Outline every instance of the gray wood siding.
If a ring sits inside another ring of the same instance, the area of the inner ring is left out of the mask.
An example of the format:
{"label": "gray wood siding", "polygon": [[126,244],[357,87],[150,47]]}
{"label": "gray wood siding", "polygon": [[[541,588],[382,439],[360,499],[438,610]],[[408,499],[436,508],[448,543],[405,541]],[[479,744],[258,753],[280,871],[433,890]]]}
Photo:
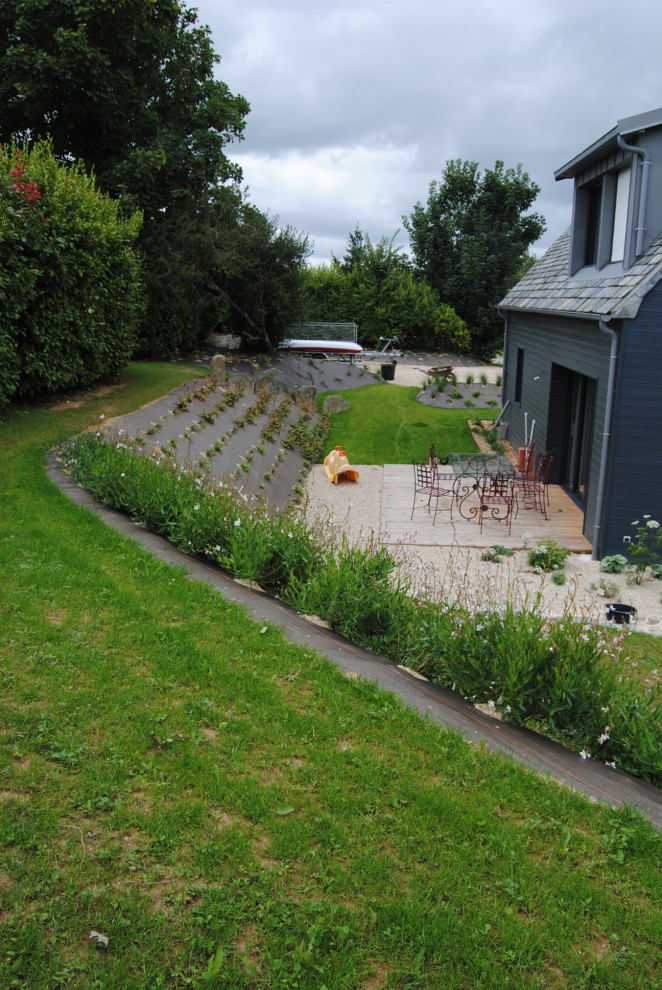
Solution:
{"label": "gray wood siding", "polygon": [[627,546],[623,544],[623,536],[633,535],[632,521],[649,513],[662,524],[662,282],[645,297],[636,320],[626,322],[623,329],[620,355],[606,498],[606,511],[602,554],[627,553]]}
{"label": "gray wood siding", "polygon": [[[600,461],[602,449],[611,337],[600,331],[597,322],[542,314],[510,312],[509,316],[506,349],[504,356],[504,402],[510,398],[511,404],[503,418],[508,425],[507,439],[516,448],[524,443],[524,413],[528,412],[529,428],[534,418],[536,422],[534,434],[537,452],[546,449],[553,434],[559,430],[559,397],[551,394],[553,364],[596,380],[596,403],[588,487],[585,511],[584,536],[593,543]],[[521,405],[517,406],[513,403],[515,366],[518,346],[524,349],[524,368]],[[557,455],[550,480],[558,480],[561,466]]]}

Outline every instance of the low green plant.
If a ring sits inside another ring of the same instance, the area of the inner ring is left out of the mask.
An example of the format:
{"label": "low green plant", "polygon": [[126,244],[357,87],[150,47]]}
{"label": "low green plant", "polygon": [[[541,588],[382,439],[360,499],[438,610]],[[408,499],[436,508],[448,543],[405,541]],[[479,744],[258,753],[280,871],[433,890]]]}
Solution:
{"label": "low green plant", "polygon": [[451,400],[452,399],[460,399],[462,398],[462,394],[457,388],[453,388],[450,393]]}
{"label": "low green plant", "polygon": [[498,432],[493,428],[488,428],[479,423],[474,422],[472,425],[473,432],[482,436],[490,447],[495,453],[502,454],[506,451],[506,445],[498,435]]}
{"label": "low green plant", "polygon": [[473,373],[467,373],[465,379],[466,384],[469,385],[473,384],[473,383],[475,379]]}
{"label": "low green plant", "polygon": [[628,563],[627,558],[620,554],[616,554],[612,555],[606,556],[600,561],[600,570],[607,573],[620,573],[624,570]]}
{"label": "low green plant", "polygon": [[644,515],[642,524],[637,520],[631,524],[636,527],[634,538],[630,546],[630,553],[634,563],[634,579],[637,584],[641,584],[648,568],[656,568],[656,574],[660,573],[657,568],[662,566],[662,528],[659,522],[648,515]]}
{"label": "low green plant", "polygon": [[548,540],[539,543],[528,551],[528,562],[530,566],[537,570],[548,572],[553,572],[563,569],[566,559],[572,553],[569,548],[561,546],[554,540]]}
{"label": "low green plant", "polygon": [[488,384],[488,378],[487,374],[483,372],[483,373],[480,374],[480,378],[479,379],[481,384],[485,386]]}
{"label": "low green plant", "polygon": [[482,552],[481,557],[483,561],[498,563],[502,561],[503,557],[509,556],[507,557],[513,556],[513,550],[502,545],[494,545]]}
{"label": "low green plant", "polygon": [[[407,579],[385,546],[353,547],[334,533],[331,546],[323,532],[309,530],[300,514],[270,516],[263,505],[248,503],[230,488],[208,486],[203,477],[187,474],[130,444],[106,444],[100,435],[87,433],[62,450],[66,470],[100,500],[132,515],[135,520],[165,535],[191,553],[211,557],[236,576],[255,581],[301,611],[318,615],[358,644],[412,667],[478,702],[491,700],[505,715],[576,748],[582,748],[657,783],[662,783],[662,759],[657,741],[662,714],[657,694],[637,694],[619,671],[617,640],[565,618],[552,622],[537,603],[517,611],[510,602],[495,611],[480,611],[462,604],[419,599],[412,594]],[[534,566],[559,572],[570,550],[548,541],[532,550]],[[606,722],[604,710],[616,713]]]}
{"label": "low green plant", "polygon": [[476,398],[480,397],[482,393],[481,392],[480,390],[475,390],[471,392],[472,396],[472,397]]}
{"label": "low green plant", "polygon": [[495,383],[498,388],[502,385],[502,375],[500,372],[496,377]]}
{"label": "low green plant", "polygon": [[553,584],[559,586],[565,585],[566,581],[566,577],[563,570],[558,569],[553,571],[551,575],[551,579]]}
{"label": "low green plant", "polygon": [[600,591],[604,597],[611,600],[619,593],[619,586],[614,582],[608,582],[601,578],[600,585]]}
{"label": "low green plant", "polygon": [[464,405],[468,408],[475,408],[475,403],[470,399],[468,398],[464,400]]}

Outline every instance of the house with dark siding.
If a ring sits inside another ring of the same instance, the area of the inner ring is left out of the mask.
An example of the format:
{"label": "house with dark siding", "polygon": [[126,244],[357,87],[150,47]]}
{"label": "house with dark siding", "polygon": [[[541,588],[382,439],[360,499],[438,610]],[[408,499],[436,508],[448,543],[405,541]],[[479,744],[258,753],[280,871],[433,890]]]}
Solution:
{"label": "house with dark siding", "polygon": [[537,453],[549,448],[554,454],[550,482],[562,485],[584,511],[584,532],[596,558],[626,552],[634,531],[632,523],[647,513],[662,523],[662,108],[618,121],[615,127],[554,173],[557,180],[572,179],[574,187],[572,225],[499,304],[505,319],[503,415],[509,441],[516,447],[525,445],[525,420],[535,423],[534,438]]}

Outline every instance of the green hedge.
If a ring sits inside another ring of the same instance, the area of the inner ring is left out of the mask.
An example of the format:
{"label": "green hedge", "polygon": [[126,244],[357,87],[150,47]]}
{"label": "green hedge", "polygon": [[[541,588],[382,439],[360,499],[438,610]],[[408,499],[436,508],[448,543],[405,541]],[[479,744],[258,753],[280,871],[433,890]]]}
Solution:
{"label": "green hedge", "polygon": [[134,246],[142,221],[139,212],[127,219],[120,214],[119,204],[96,191],[94,180],[79,166],[58,164],[48,141],[40,141],[30,148],[7,145],[0,148],[0,407],[13,400],[29,400],[38,396],[86,386],[112,377],[125,365],[132,353],[144,303],[140,261]]}

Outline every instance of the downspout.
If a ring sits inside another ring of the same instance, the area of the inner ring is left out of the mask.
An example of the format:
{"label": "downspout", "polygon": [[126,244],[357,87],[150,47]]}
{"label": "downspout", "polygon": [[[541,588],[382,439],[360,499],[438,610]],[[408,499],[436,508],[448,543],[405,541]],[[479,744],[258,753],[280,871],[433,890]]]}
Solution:
{"label": "downspout", "polygon": [[[504,361],[502,364],[502,371],[504,370],[508,344],[508,330],[509,320],[508,311],[503,312],[499,309],[496,310],[504,319],[504,346],[503,351]],[[506,383],[504,374],[502,374],[501,393],[501,403],[503,407]],[[501,415],[503,415],[504,409]]]}
{"label": "downspout", "polygon": [[604,425],[596,507],[592,556],[593,561],[599,559],[599,545],[601,532],[605,490],[611,433],[611,425],[618,356],[618,336],[615,330],[606,325],[604,320],[600,318],[599,323],[600,330],[611,335],[611,344],[610,361],[607,390]]}
{"label": "downspout", "polygon": [[642,174],[641,185],[639,195],[639,204],[636,231],[636,241],[635,252],[636,256],[642,255],[643,249],[643,241],[645,230],[645,219],[650,166],[651,160],[646,150],[640,147],[627,144],[621,135],[617,134],[617,140],[618,146],[625,151],[636,154],[641,156]]}

